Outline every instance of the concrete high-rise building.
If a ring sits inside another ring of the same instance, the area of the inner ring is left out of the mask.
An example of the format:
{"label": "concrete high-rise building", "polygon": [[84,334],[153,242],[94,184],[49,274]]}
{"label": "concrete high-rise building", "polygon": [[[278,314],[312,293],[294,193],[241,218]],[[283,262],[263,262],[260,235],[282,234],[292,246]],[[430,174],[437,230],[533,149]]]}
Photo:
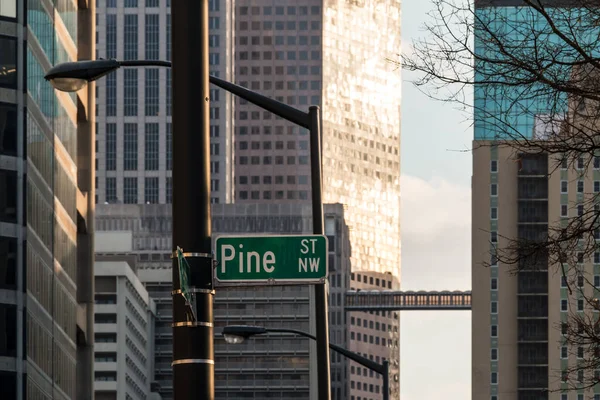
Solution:
{"label": "concrete high-rise building", "polygon": [[3,399],[90,399],[93,395],[93,286],[94,138],[94,84],[89,85],[75,94],[56,92],[44,78],[45,72],[56,63],[94,58],[94,40],[95,2],[1,0],[0,5],[0,386]]}
{"label": "concrete high-rise building", "polygon": [[[172,113],[171,72],[169,68],[145,67],[141,68],[123,68],[98,81],[97,98],[98,105],[96,109],[98,146],[97,157],[97,199],[98,203],[157,204],[171,203],[172,181]],[[97,58],[123,60],[171,60],[171,0],[108,0],[101,2],[97,10]],[[210,92],[211,102],[210,112],[211,160],[211,202],[224,203],[232,201],[233,167],[229,161],[233,156],[233,97],[226,91],[213,87]],[[210,74],[232,81],[233,61],[233,13],[231,0],[210,0],[209,4],[210,12],[209,45]]]}
{"label": "concrete high-rise building", "polygon": [[[577,376],[568,378],[564,372],[578,364],[579,350],[567,344],[563,329],[571,313],[588,311],[582,296],[592,297],[593,287],[600,284],[599,252],[589,259],[575,249],[569,249],[576,258],[576,268],[566,267],[567,277],[563,281],[561,264],[557,263],[557,255],[539,251],[532,255],[525,246],[514,250],[515,241],[545,242],[555,228],[568,225],[570,219],[581,214],[596,201],[590,201],[600,187],[599,175],[600,157],[587,154],[564,161],[561,154],[547,154],[537,149],[528,152],[526,143],[514,145],[504,142],[523,137],[534,143],[567,134],[579,123],[572,113],[576,108],[564,94],[556,93],[554,99],[558,102],[549,104],[547,97],[521,96],[519,88],[493,90],[495,85],[476,84],[472,192],[472,397],[476,399],[507,400],[567,400],[600,399],[600,391],[595,387],[584,390],[578,387]],[[481,23],[507,33],[503,39],[538,48],[539,44],[530,42],[540,32],[548,32],[547,20],[538,12],[508,0],[476,2],[476,12]],[[486,34],[478,34],[475,43],[475,51],[491,53],[496,47],[483,39]],[[571,19],[555,19],[555,23],[561,30]],[[553,2],[554,6],[569,7],[569,1]],[[573,282],[573,291],[570,295],[566,282]],[[552,15],[569,15],[560,11],[551,10]],[[518,264],[501,262],[507,259],[518,260]],[[500,19],[502,24],[487,24]],[[568,119],[572,124],[560,123]]]}
{"label": "concrete high-rise building", "polygon": [[[400,50],[400,0],[351,2],[339,0],[302,0],[298,1],[238,0],[235,4],[235,82],[300,109],[308,110],[309,105],[320,105],[322,110],[324,203],[340,203],[347,206],[346,221],[351,228],[352,268],[356,271],[390,272],[396,277],[400,277],[400,73],[389,59],[394,59]],[[239,203],[256,202],[310,202],[309,136],[308,131],[236,98],[235,115],[235,201]]]}
{"label": "concrete high-rise building", "polygon": [[96,258],[94,274],[95,286],[94,329],[95,334],[94,353],[94,395],[96,400],[138,399],[143,400],[149,398],[154,377],[154,330],[156,306],[136,274],[135,269],[136,256],[132,253],[132,232],[104,232],[96,235]]}
{"label": "concrete high-rise building", "polygon": [[[398,343],[399,319],[391,313],[351,313],[351,317],[344,313],[344,293],[349,289],[385,289],[399,286],[398,280],[390,274],[369,273],[351,274],[349,231],[345,221],[346,212],[342,205],[325,205],[325,228],[329,240],[330,324],[330,341],[381,362],[386,358],[390,359],[392,373],[397,375],[399,358]],[[172,399],[172,327],[170,236],[170,205],[98,205],[97,224],[99,232],[132,231],[138,275],[157,304],[155,364],[155,380],[160,386],[160,392],[164,399]],[[293,335],[256,337],[239,346],[228,345],[217,336],[216,349],[216,392],[218,398],[239,398],[251,392],[255,399],[280,398],[310,399],[309,346],[305,339]],[[231,289],[218,288],[215,305],[215,321],[218,328],[230,324],[253,324],[270,327],[286,327],[308,331],[310,304],[308,286],[274,286],[267,287]],[[240,205],[213,205],[213,231],[215,236],[225,233],[245,234],[310,233],[312,228],[312,216],[309,204],[240,204]],[[332,391],[334,399],[380,398],[381,378],[333,352],[331,358]],[[392,393],[399,393],[399,382],[392,382]]]}

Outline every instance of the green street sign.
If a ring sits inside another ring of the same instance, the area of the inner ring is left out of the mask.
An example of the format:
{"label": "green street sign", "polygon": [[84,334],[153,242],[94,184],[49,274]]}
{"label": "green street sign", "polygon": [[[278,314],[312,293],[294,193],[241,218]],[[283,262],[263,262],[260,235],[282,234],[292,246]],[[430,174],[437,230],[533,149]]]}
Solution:
{"label": "green street sign", "polygon": [[279,236],[221,236],[216,239],[216,257],[217,261],[216,272],[217,283],[221,286],[237,286],[257,284],[299,284],[322,283],[327,275],[328,244],[326,236],[320,235],[308,235],[300,236],[283,235]]}

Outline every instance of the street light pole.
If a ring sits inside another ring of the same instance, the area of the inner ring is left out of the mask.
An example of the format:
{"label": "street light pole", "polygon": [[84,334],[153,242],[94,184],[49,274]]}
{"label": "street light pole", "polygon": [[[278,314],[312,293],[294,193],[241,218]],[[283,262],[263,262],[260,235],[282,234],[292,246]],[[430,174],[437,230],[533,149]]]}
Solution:
{"label": "street light pole", "polygon": [[[318,378],[318,393],[320,399],[330,399],[330,355],[328,350],[329,340],[328,317],[328,300],[326,282],[314,285],[310,290],[314,290],[314,308],[313,312],[315,321],[316,341],[317,374]],[[324,235],[324,216],[322,194],[322,168],[321,145],[320,111],[318,106],[310,106],[308,115],[309,119],[310,141],[311,181],[312,208],[313,224],[313,234],[318,235]]]}
{"label": "street light pole", "polygon": [[195,399],[214,400],[213,299],[214,295],[212,258],[210,198],[209,75],[208,50],[208,0],[174,1],[171,6],[172,24],[172,80],[173,102],[172,110],[173,142],[172,188],[173,192],[172,217],[172,241],[173,251],[181,247],[190,268],[190,290],[194,300],[192,304],[194,318],[188,318],[186,300],[181,294],[178,260],[174,256],[172,272],[173,287],[180,289],[173,291],[173,381],[174,398],[178,400],[190,400]]}

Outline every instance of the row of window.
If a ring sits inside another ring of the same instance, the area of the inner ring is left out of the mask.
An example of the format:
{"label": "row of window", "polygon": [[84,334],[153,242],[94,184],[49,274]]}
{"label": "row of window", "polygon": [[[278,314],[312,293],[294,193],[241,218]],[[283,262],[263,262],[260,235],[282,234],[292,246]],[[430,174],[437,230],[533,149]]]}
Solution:
{"label": "row of window", "polygon": [[[584,193],[585,187],[585,185],[584,180],[578,180],[577,183],[577,193]],[[565,194],[568,193],[568,181],[564,180],[563,179],[560,183],[561,187],[561,193]],[[596,193],[600,192],[600,181],[593,181],[593,192]]]}
{"label": "row of window", "polygon": [[[273,165],[271,164],[280,165],[296,165],[296,160],[298,161],[298,165],[309,165],[309,155],[304,156],[286,156],[288,157],[280,156],[262,156],[262,163],[261,160],[261,156],[239,156],[238,161],[239,165]],[[284,164],[284,160],[286,161]]]}
{"label": "row of window", "polygon": [[[297,61],[295,60],[306,61],[310,60],[317,61],[321,60],[321,52],[317,50],[310,51],[301,51],[289,50],[287,51],[279,50],[274,52],[268,51],[263,51],[261,56],[261,51],[241,51],[237,53],[240,60],[252,60],[256,61],[261,60],[288,60]],[[288,66],[287,71],[293,71],[294,76],[297,70],[299,75],[308,75],[309,67],[305,65],[303,66],[298,66],[298,69],[294,66]],[[320,73],[320,66],[310,66],[310,71],[316,74]],[[212,65],[218,65],[218,63],[212,63],[208,63]]]}
{"label": "row of window", "polygon": [[[123,203],[128,204],[138,204],[138,177],[123,177]],[[144,203],[157,204],[159,201],[159,177],[144,177]],[[105,201],[110,204],[118,202],[117,193],[117,178],[113,177],[107,177],[105,180]],[[166,177],[167,189],[167,201],[172,195],[172,177]]]}
{"label": "row of window", "polygon": [[[277,45],[285,45],[318,46],[321,44],[321,35],[315,35],[310,36],[306,35],[290,35],[286,36],[280,35],[273,36],[269,35],[261,36],[238,36],[238,44],[242,46],[257,46],[261,45],[272,46],[274,42]],[[263,21],[263,30],[271,30],[272,24],[270,21]]]}
{"label": "row of window", "polygon": [[[308,183],[308,175],[298,175],[300,176],[292,175],[288,175],[284,183],[284,176],[276,175],[274,178],[274,184],[285,184],[283,183],[291,184],[295,184],[297,183],[303,185]],[[250,176],[250,177],[242,175],[238,177],[238,184],[260,184],[260,176]],[[273,184],[273,175],[266,175],[262,177],[262,184]]]}
{"label": "row of window", "polygon": [[[308,191],[300,190],[302,191],[296,191],[292,190],[286,191],[281,190],[277,191],[262,191],[262,199],[270,200],[271,199],[281,200],[285,198],[289,200],[308,200]],[[260,200],[260,191],[247,191],[243,190],[238,192],[238,199],[243,200],[251,199],[254,200]]]}
{"label": "row of window", "polygon": [[[582,156],[579,156],[575,164],[576,169],[581,170],[586,169],[586,158]],[[493,174],[498,172],[498,160],[491,160],[490,165],[490,170]],[[594,156],[592,162],[593,160],[593,169],[600,170],[600,156]],[[561,160],[561,169],[564,170],[568,169],[569,165],[569,160],[565,158]]]}
{"label": "row of window", "polygon": [[369,384],[360,382],[360,381],[356,382],[353,380],[351,380],[351,389],[355,389],[360,390],[367,391],[367,390],[372,393],[379,393],[380,389],[378,385]]}
{"label": "row of window", "polygon": [[[286,6],[288,7],[280,6],[263,6],[262,9],[262,15],[274,15],[279,16],[288,15],[299,15],[304,16],[309,15],[309,6]],[[247,7],[249,6],[239,6],[239,15],[244,16],[248,15],[257,16],[261,15],[261,8],[257,6]],[[321,10],[320,6],[310,6],[310,15],[317,16],[321,15]]]}
{"label": "row of window", "polygon": [[[124,123],[123,146],[123,167],[125,171],[138,170],[138,156],[139,152],[138,145],[138,123]],[[144,135],[144,169],[150,171],[159,169],[159,153],[160,149],[159,136],[159,123],[146,123]],[[112,171],[117,170],[117,124],[113,123],[107,123],[105,135],[105,170]],[[172,169],[172,124],[167,122],[164,148],[167,171]],[[218,154],[219,149],[217,144],[211,146],[211,155],[213,150]]]}
{"label": "row of window", "polygon": [[[250,142],[246,141],[239,141],[238,146],[239,150],[260,150],[262,142],[262,150],[271,150],[273,147],[273,142],[269,141],[254,141]],[[298,148],[301,150],[308,150],[309,144],[307,140],[300,140],[298,143]],[[295,140],[290,140],[285,147],[289,150],[294,150],[297,148]],[[274,141],[274,148],[278,150],[284,149],[284,141]]]}

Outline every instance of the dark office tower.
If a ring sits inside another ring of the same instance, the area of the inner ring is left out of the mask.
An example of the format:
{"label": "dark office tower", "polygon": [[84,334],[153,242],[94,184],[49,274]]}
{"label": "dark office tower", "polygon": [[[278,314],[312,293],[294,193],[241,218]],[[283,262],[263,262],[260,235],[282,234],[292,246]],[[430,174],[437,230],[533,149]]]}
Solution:
{"label": "dark office tower", "polygon": [[8,399],[86,399],[92,396],[93,297],[92,282],[93,275],[94,147],[94,89],[93,84],[73,94],[57,92],[44,79],[45,72],[56,63],[93,58],[95,13],[94,2],[23,0],[1,0],[0,5],[0,383],[1,397]]}
{"label": "dark office tower", "polygon": [[[170,204],[172,200],[172,89],[170,68],[146,67],[121,69],[98,81],[97,109],[98,149],[97,153],[98,173],[98,201],[102,204]],[[104,0],[98,3],[97,40],[97,58],[127,60],[171,60],[171,0]],[[216,87],[210,87],[210,111],[211,203],[232,203],[233,179],[232,155],[233,141],[233,98],[229,93]],[[233,0],[209,0],[209,54],[210,74],[228,80],[232,80],[233,63]]]}

